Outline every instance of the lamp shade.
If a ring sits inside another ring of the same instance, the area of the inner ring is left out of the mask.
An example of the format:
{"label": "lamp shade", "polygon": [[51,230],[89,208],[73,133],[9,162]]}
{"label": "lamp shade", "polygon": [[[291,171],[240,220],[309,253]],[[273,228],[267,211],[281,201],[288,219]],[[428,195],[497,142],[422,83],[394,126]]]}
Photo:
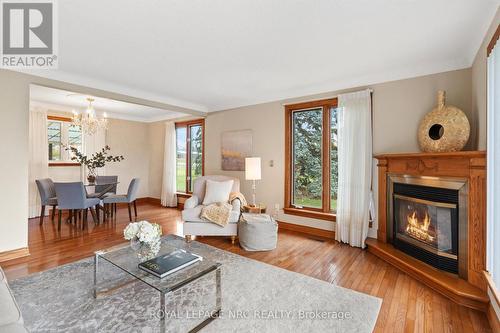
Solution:
{"label": "lamp shade", "polygon": [[245,158],[245,179],[248,180],[260,180],[261,178],[261,158],[259,157],[251,157],[249,158]]}

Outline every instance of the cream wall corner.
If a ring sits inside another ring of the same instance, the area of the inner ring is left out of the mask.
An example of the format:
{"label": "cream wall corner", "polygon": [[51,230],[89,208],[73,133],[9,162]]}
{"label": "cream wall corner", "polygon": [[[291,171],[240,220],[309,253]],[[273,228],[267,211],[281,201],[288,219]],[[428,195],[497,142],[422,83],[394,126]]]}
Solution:
{"label": "cream wall corner", "polygon": [[149,197],[160,199],[161,195],[163,171],[164,150],[165,132],[165,121],[161,121],[148,124],[149,167]]}
{"label": "cream wall corner", "polygon": [[128,187],[132,178],[140,178],[140,183],[138,193],[138,197],[149,197],[149,172],[150,148],[148,130],[148,123],[115,119],[109,119],[108,128],[106,132],[106,144],[110,146],[112,155],[124,155],[125,159],[118,163],[110,163],[106,165],[106,174],[111,175],[118,175],[119,183],[117,189],[117,193],[127,193]]}
{"label": "cream wall corner", "polygon": [[0,252],[27,247],[28,243],[28,229],[27,225],[28,217],[28,133],[29,111],[29,81],[27,77],[10,71],[0,70],[0,112],[2,120],[0,124],[0,156],[2,156],[2,163],[0,163],[0,183],[3,189],[0,193],[0,210],[2,214],[0,221]]}

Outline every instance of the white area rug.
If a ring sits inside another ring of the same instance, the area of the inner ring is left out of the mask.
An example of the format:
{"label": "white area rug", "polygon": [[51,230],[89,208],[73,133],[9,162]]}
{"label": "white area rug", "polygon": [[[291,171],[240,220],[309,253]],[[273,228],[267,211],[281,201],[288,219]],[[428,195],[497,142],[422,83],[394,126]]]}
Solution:
{"label": "white area rug", "polygon": [[[192,242],[192,251],[222,264],[222,316],[204,327],[201,332],[370,332],[374,328],[381,304],[381,299],[330,284],[307,276],[282,269],[237,255],[197,242]],[[92,295],[93,277],[93,259],[89,258],[12,281],[10,285],[20,306],[29,332],[159,332],[159,293],[141,282],[132,283],[107,296],[94,299]],[[185,332],[196,326],[209,312],[215,303],[215,279],[213,273],[172,294],[166,304],[168,332]],[[107,267],[106,275],[113,278],[126,276],[114,267]],[[184,242],[181,238],[173,236],[173,242]]]}

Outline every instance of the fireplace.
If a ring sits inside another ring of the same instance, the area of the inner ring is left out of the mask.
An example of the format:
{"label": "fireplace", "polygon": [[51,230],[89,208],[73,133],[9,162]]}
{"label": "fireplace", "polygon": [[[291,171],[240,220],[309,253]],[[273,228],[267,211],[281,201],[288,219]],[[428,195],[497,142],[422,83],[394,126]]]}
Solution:
{"label": "fireplace", "polygon": [[467,182],[463,180],[447,179],[432,177],[419,177],[390,175],[389,180],[390,210],[388,215],[392,218],[388,221],[389,240],[396,248],[438,269],[462,276],[467,274],[466,250],[467,246],[467,215],[465,202],[467,193]]}

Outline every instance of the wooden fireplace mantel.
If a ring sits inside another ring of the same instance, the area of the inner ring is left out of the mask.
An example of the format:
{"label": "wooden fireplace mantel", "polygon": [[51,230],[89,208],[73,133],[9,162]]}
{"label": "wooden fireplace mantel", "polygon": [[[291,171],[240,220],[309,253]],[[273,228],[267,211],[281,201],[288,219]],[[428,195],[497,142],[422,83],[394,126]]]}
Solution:
{"label": "wooden fireplace mantel", "polygon": [[[424,283],[460,304],[484,310],[488,301],[486,294],[486,284],[482,275],[486,265],[486,151],[464,151],[462,152],[440,153],[413,153],[381,154],[373,156],[378,160],[378,224],[377,239],[371,239],[367,240],[368,250],[413,276],[418,278]],[[414,259],[394,248],[391,244],[387,243],[387,206],[387,179],[387,175],[400,175],[457,178],[466,180],[468,185],[468,219],[467,223],[468,237],[467,279],[465,280],[439,270],[424,263],[414,264]],[[431,275],[432,279],[427,278]]]}

